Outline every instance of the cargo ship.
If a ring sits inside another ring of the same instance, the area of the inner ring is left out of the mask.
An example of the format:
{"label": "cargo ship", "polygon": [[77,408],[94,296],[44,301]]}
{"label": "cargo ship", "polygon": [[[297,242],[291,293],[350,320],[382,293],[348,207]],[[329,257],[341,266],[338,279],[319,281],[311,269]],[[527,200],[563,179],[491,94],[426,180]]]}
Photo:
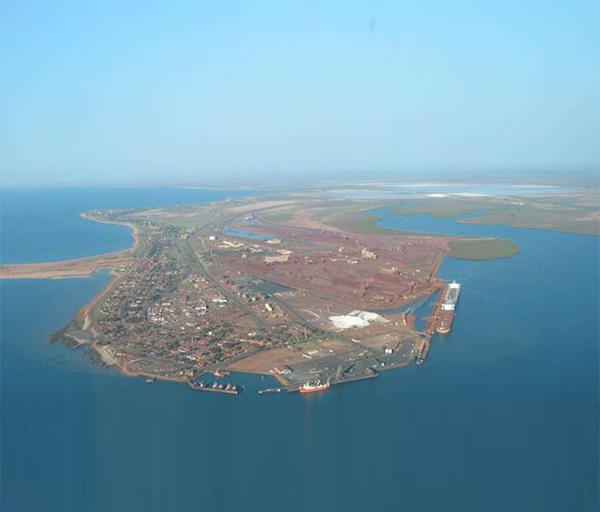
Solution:
{"label": "cargo ship", "polygon": [[304,385],[300,387],[299,391],[304,394],[307,393],[322,391],[326,390],[330,388],[330,383],[328,379],[325,383],[320,382],[322,380],[318,380],[312,383],[310,382],[305,383]]}
{"label": "cargo ship", "polygon": [[460,284],[454,281],[448,285],[444,293],[444,297],[440,313],[439,321],[436,328],[436,332],[440,334],[446,334],[450,332],[455,314],[455,309],[460,293]]}

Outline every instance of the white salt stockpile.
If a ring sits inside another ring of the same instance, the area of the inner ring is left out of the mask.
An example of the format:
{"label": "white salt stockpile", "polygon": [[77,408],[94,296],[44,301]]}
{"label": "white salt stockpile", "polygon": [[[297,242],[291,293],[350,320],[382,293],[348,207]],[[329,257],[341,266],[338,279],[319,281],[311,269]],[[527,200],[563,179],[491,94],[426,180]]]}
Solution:
{"label": "white salt stockpile", "polygon": [[353,327],[365,327],[369,325],[369,322],[359,317],[352,316],[348,315],[343,315],[339,316],[333,316],[329,317],[336,328],[345,329]]}
{"label": "white salt stockpile", "polygon": [[330,320],[336,328],[345,329],[355,327],[362,328],[367,326],[374,322],[383,323],[387,323],[388,321],[380,315],[375,313],[358,310],[354,310],[349,315],[329,316]]}

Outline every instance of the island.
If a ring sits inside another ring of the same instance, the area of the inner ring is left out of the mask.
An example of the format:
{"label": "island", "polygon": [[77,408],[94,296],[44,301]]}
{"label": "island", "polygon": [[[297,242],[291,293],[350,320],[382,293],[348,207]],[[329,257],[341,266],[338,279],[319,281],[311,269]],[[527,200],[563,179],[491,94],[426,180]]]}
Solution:
{"label": "island", "polygon": [[[380,201],[330,197],[315,193],[282,193],[172,208],[98,210],[84,213],[89,220],[128,225],[135,231],[135,245],[126,251],[92,258],[36,265],[2,265],[0,271],[1,278],[59,278],[88,275],[103,267],[111,269],[113,277],[99,295],[79,310],[71,323],[51,337],[76,347],[85,346],[92,357],[128,376],[187,382],[193,389],[238,394],[238,385],[217,381],[236,371],[274,376],[281,386],[266,391],[309,391],[326,389],[333,385],[377,377],[380,371],[425,361],[433,333],[450,331],[459,284],[449,284],[436,276],[444,256],[486,258],[509,257],[519,250],[508,240],[439,236],[395,231],[377,226],[370,211],[390,204]],[[418,329],[414,312],[427,301],[432,303],[431,313]]]}

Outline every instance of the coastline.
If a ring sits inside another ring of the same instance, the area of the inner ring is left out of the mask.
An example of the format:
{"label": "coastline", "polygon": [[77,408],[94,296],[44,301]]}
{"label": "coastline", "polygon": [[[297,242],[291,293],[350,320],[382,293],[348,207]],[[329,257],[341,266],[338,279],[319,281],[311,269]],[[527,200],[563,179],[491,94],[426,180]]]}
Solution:
{"label": "coastline", "polygon": [[[0,265],[0,278],[11,279],[51,279],[88,277],[100,269],[110,269],[112,278],[103,287],[99,293],[77,311],[71,324],[70,334],[65,333],[64,338],[70,344],[73,339],[75,347],[85,346],[90,352],[90,360],[110,367],[123,376],[158,379],[166,381],[186,383],[187,377],[175,374],[161,376],[140,371],[133,371],[113,353],[110,346],[106,346],[98,338],[90,315],[102,300],[113,288],[125,271],[134,261],[133,256],[140,244],[140,232],[138,226],[133,223],[99,219],[88,213],[79,213],[80,217],[105,224],[126,225],[132,230],[133,244],[129,249],[90,257],[46,263],[32,264]],[[270,371],[247,371],[228,368],[239,373],[254,374],[273,377],[286,388],[291,384],[285,378]],[[436,257],[433,273],[437,274],[438,269],[447,251],[441,251]],[[410,365],[412,359],[377,370],[389,370]],[[91,339],[83,335],[83,331],[90,333]],[[82,331],[82,336],[77,335],[77,330]],[[346,383],[341,381],[335,384]]]}
{"label": "coastline", "polygon": [[0,279],[49,279],[82,278],[89,277],[97,271],[103,269],[117,270],[132,263],[132,256],[139,245],[139,228],[133,224],[129,223],[110,222],[94,218],[85,213],[79,215],[88,220],[109,224],[122,225],[128,226],[132,231],[134,241],[131,247],[123,250],[89,257],[43,263],[10,264],[0,265]]}
{"label": "coastline", "polygon": [[[120,225],[128,226],[132,230],[132,234],[134,241],[132,245],[129,249],[123,250],[132,252],[136,250],[139,245],[139,228],[135,224],[127,222],[121,222],[109,221],[101,219],[98,219],[84,212],[79,214],[82,218],[92,221],[105,224]],[[117,254],[115,253],[106,253],[109,254]],[[122,251],[116,251],[119,252],[124,252]]]}
{"label": "coastline", "polygon": [[[89,278],[96,272],[103,269],[109,269],[112,277],[99,293],[77,311],[72,321],[79,321],[82,325],[81,330],[94,333],[88,316],[92,308],[111,290],[122,274],[119,270],[133,264],[133,255],[140,244],[139,228],[134,223],[116,222],[98,219],[86,213],[79,213],[80,217],[99,223],[128,226],[132,230],[133,242],[130,248],[114,252],[87,257],[52,262],[0,265],[0,279],[52,279]],[[142,372],[133,372],[128,369],[107,351],[107,347],[102,346],[95,341],[87,341],[81,340],[69,334],[63,336],[74,342],[74,348],[86,347],[96,353],[102,362],[123,376],[130,377],[151,378],[158,380],[183,383],[187,382],[186,378],[176,376],[164,377]]]}

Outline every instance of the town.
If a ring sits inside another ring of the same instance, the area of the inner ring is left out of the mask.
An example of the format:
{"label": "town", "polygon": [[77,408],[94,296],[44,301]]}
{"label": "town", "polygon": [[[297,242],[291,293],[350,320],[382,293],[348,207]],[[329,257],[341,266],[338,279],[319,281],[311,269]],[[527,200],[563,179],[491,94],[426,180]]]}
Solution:
{"label": "town", "polygon": [[[387,236],[376,233],[360,233],[307,219],[304,213],[308,201],[239,200],[233,203],[162,210],[140,209],[93,211],[85,215],[95,221],[127,224],[135,228],[137,241],[131,265],[114,269],[114,279],[100,295],[78,313],[73,322],[59,336],[76,345],[87,345],[107,364],[130,376],[198,383],[201,377],[232,371],[273,375],[287,391],[300,390],[311,381],[333,384],[375,377],[378,371],[424,361],[435,324],[435,313],[423,329],[416,329],[414,311],[427,300],[433,299],[445,285],[435,274],[448,246],[446,238],[403,234]],[[284,206],[287,212],[287,222],[271,221]]]}

